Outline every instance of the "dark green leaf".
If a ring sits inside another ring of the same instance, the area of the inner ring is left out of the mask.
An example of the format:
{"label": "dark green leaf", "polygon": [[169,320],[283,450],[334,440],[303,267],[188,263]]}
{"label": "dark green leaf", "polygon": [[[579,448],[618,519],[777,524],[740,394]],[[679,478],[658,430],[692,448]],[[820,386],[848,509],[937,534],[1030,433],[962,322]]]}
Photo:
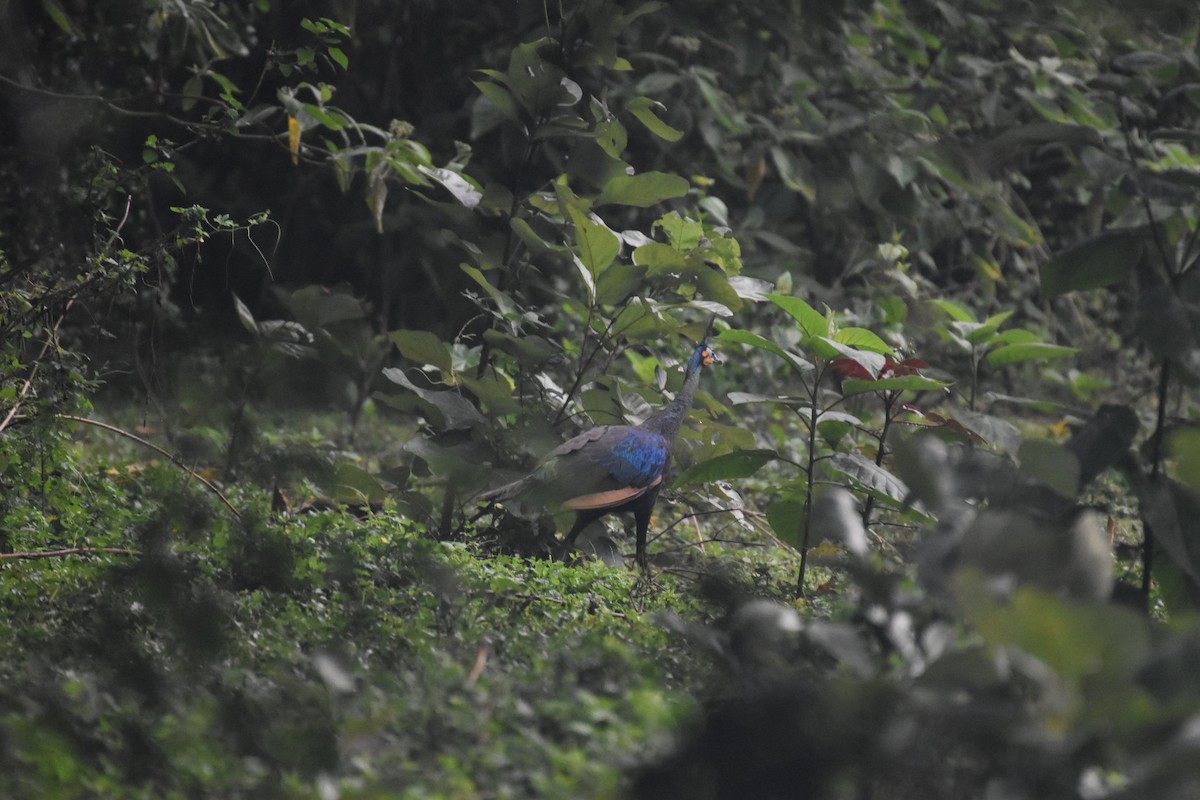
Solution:
{"label": "dark green leaf", "polygon": [[614,232],[597,219],[572,205],[567,208],[574,226],[576,241],[576,249],[579,259],[593,278],[597,277],[612,264],[620,250],[620,240]]}
{"label": "dark green leaf", "polygon": [[715,457],[694,465],[686,470],[676,478],[675,485],[680,486],[691,484],[700,484],[715,481],[725,481],[746,478],[758,471],[767,463],[777,458],[778,454],[774,450],[754,449],[737,451]]}
{"label": "dark green leaf", "polygon": [[[481,424],[486,424],[486,420],[472,404],[454,391],[437,391],[418,387],[409,380],[401,368],[387,368],[382,371],[385,377],[411,392],[439,412],[442,418],[442,429],[447,431],[468,428]],[[386,401],[386,396],[380,396]]]}
{"label": "dark green leaf", "polygon": [[449,348],[441,339],[431,332],[419,330],[398,330],[389,333],[389,338],[396,344],[402,355],[418,363],[431,365],[448,374],[452,372],[452,358]]}
{"label": "dark green leaf", "polygon": [[1071,451],[1056,443],[1043,440],[1027,440],[1022,442],[1017,455],[1021,470],[1024,474],[1042,483],[1064,497],[1075,498],[1081,485],[1080,476],[1080,465],[1078,459]]}
{"label": "dark green leaf", "polygon": [[1142,239],[1137,233],[1130,231],[1115,231],[1105,233],[1080,243],[1054,256],[1043,265],[1041,271],[1041,287],[1043,294],[1050,298],[1072,291],[1100,288],[1119,282],[1127,276],[1141,257],[1143,246]]}
{"label": "dark green leaf", "polygon": [[774,503],[768,508],[766,514],[768,522],[775,534],[780,540],[798,550],[802,547],[803,528],[805,513],[805,505],[802,500],[786,499]]}

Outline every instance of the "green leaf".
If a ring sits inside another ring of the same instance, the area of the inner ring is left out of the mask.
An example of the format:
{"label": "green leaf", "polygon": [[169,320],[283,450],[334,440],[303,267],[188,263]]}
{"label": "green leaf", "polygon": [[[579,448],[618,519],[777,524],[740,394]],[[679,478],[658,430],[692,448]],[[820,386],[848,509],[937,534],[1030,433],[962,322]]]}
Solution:
{"label": "green leaf", "polygon": [[1172,432],[1169,441],[1169,450],[1176,462],[1176,473],[1181,484],[1200,494],[1200,428],[1181,428]]}
{"label": "green leaf", "polygon": [[770,352],[784,359],[796,372],[801,373],[813,370],[813,365],[804,359],[786,351],[774,343],[752,332],[738,329],[730,329],[720,333],[716,340],[723,343],[735,343],[744,344]]}
{"label": "green leaf", "polygon": [[324,486],[331,499],[337,502],[363,504],[381,502],[389,496],[388,490],[372,475],[361,467],[346,461],[339,461],[334,466],[333,473]]}
{"label": "green leaf", "polygon": [[696,464],[686,470],[675,479],[675,486],[741,479],[754,474],[766,464],[778,457],[776,451],[764,449],[754,449],[736,451],[718,456]]}
{"label": "green leaf", "polygon": [[1050,344],[1042,342],[1024,342],[1005,345],[988,353],[987,360],[992,366],[999,367],[1021,362],[1032,361],[1044,361],[1074,356],[1078,352],[1078,348]]}
{"label": "green leaf", "polygon": [[[1056,687],[1063,678],[1073,687],[1086,680],[1106,689],[1089,693],[1099,702],[1106,693],[1130,685],[1135,670],[1149,650],[1148,628],[1135,611],[1109,603],[1069,603],[1032,588],[1022,588],[1001,603],[984,592],[961,592],[960,602],[964,604],[969,622],[993,649],[1012,648],[1034,657],[1058,674],[1052,678]],[[1122,694],[1117,700],[1127,706],[1130,698]]]}
{"label": "green leaf", "polygon": [[612,178],[605,183],[601,192],[594,202],[598,205],[615,204],[646,208],[668,199],[681,197],[687,194],[689,187],[688,181],[680,176],[656,171],[652,171],[635,175],[619,175]]}
{"label": "green leaf", "polygon": [[827,361],[839,358],[848,358],[859,364],[871,374],[876,375],[880,373],[886,362],[886,357],[881,354],[849,347],[824,336],[810,338],[806,343],[818,357]]}
{"label": "green leaf", "polygon": [[814,309],[799,297],[773,293],[768,295],[769,299],[791,316],[798,322],[806,337],[824,337],[829,335],[829,321],[824,315]]}
{"label": "green leaf", "polygon": [[232,294],[236,313],[240,321],[245,329],[257,338],[260,335],[258,327],[251,311],[237,295]]}
{"label": "green leaf", "polygon": [[778,538],[785,543],[798,550],[802,547],[803,530],[805,514],[805,505],[803,501],[796,499],[785,499],[773,503],[767,510],[766,514],[768,522]]}
{"label": "green leaf", "polygon": [[640,288],[647,275],[647,270],[642,266],[635,264],[616,263],[600,275],[596,282],[596,299],[598,303],[606,305],[616,305]]}
{"label": "green leaf", "polygon": [[977,317],[969,310],[962,306],[947,300],[937,299],[929,301],[935,306],[944,312],[955,321],[973,323],[978,322]]}
{"label": "green leaf", "polygon": [[1158,286],[1143,291],[1138,295],[1136,327],[1140,337],[1155,356],[1165,360],[1181,360],[1187,357],[1196,346],[1196,338],[1188,311],[1173,289],[1167,286]]}
{"label": "green leaf", "polygon": [[1165,549],[1173,562],[1191,578],[1194,586],[1200,587],[1200,494],[1191,492],[1174,481],[1159,476],[1139,489],[1139,505],[1142,516],[1152,529],[1155,541]]}
{"label": "green leaf", "polygon": [[805,161],[800,160],[782,147],[776,146],[770,149],[772,159],[780,178],[788,188],[799,193],[810,203],[815,202],[816,198],[816,189],[810,175],[805,173],[811,172],[810,165]]}
{"label": "green leaf", "polygon": [[576,248],[579,259],[593,278],[597,277],[613,263],[620,251],[620,238],[605,225],[585,212],[573,205],[569,205],[567,210],[574,226],[576,238]]}
{"label": "green leaf", "polygon": [[907,375],[870,381],[857,379],[848,379],[842,382],[842,395],[848,397],[867,392],[898,391],[910,391],[914,392],[933,391],[940,391],[950,386],[950,383],[945,382],[919,375]]}
{"label": "green leaf", "polygon": [[278,298],[295,318],[308,329],[314,330],[332,325],[339,322],[362,319],[364,315],[363,307],[359,300],[351,294],[341,291],[332,291],[320,285],[310,285],[292,292],[280,290],[275,293]]}
{"label": "green leaf", "polygon": [[645,267],[650,278],[673,272],[680,273],[686,270],[688,265],[686,256],[678,250],[667,244],[659,242],[650,242],[635,249],[632,257],[634,263]]}
{"label": "green leaf", "polygon": [[[1009,310],[991,316],[977,327],[965,333],[965,338],[970,344],[977,345],[987,342],[995,343],[996,332],[1014,312]],[[1010,331],[1003,335],[1012,336],[1014,332]]]}
{"label": "green leaf", "polygon": [[697,76],[697,84],[705,101],[713,112],[715,117],[720,124],[729,131],[736,134],[741,133],[744,127],[738,118],[739,116],[729,99],[712,83],[703,77]]}
{"label": "green leaf", "polygon": [[[486,424],[486,420],[473,405],[455,391],[439,391],[422,388],[412,383],[401,368],[387,368],[382,371],[386,378],[408,390],[437,411],[442,416],[442,430],[458,430]],[[396,404],[394,400],[385,395],[375,395],[380,399],[392,405]]]}
{"label": "green leaf", "polygon": [[494,329],[488,329],[484,334],[484,340],[497,349],[513,356],[524,366],[534,368],[541,366],[547,362],[562,355],[562,348],[539,336],[531,336],[516,337]]}
{"label": "green leaf", "polygon": [[837,342],[858,349],[890,356],[895,356],[894,350],[876,334],[866,329],[853,327],[839,329],[832,338]]}
{"label": "green leaf", "polygon": [[507,118],[524,131],[524,121],[520,110],[511,92],[505,87],[489,81],[474,81],[475,86],[479,89],[484,98],[498,109]]}
{"label": "green leaf", "polygon": [[396,345],[403,356],[419,363],[435,366],[444,373],[448,374],[452,373],[452,357],[449,348],[441,339],[431,332],[419,330],[399,330],[388,333],[389,337]]}
{"label": "green leaf", "polygon": [[1022,442],[1017,454],[1017,458],[1023,473],[1049,487],[1062,496],[1073,499],[1079,493],[1081,472],[1079,460],[1074,453],[1059,444],[1044,440],[1027,440]]}
{"label": "green leaf", "polygon": [[461,383],[494,415],[516,414],[521,412],[521,405],[515,396],[514,387],[510,381],[500,377],[494,372],[490,371],[481,378],[467,376],[460,379]]}
{"label": "green leaf", "polygon": [[672,127],[659,118],[652,109],[656,107],[663,108],[662,104],[645,97],[635,97],[627,106],[627,110],[637,118],[651,133],[668,142],[675,142],[682,138],[683,132]]}
{"label": "green leaf", "polygon": [[42,8],[55,24],[64,32],[70,36],[78,38],[78,34],[74,26],[62,7],[58,0],[41,0]]}
{"label": "green leaf", "polygon": [[1116,231],[1105,233],[1080,243],[1049,259],[1041,268],[1041,290],[1048,299],[1071,291],[1101,288],[1123,280],[1131,271],[1141,257],[1143,246],[1142,239],[1137,233],[1130,231]]}
{"label": "green leaf", "polygon": [[723,271],[705,264],[696,272],[696,283],[702,295],[709,300],[720,303],[732,312],[740,311],[744,304],[739,294],[730,284],[728,279]]}
{"label": "green leaf", "polygon": [[902,507],[909,494],[907,486],[897,477],[885,469],[858,453],[837,453],[830,458],[830,467],[841,473],[862,488],[868,490],[877,497],[890,501],[891,506]]}
{"label": "green leaf", "polygon": [[327,48],[327,52],[330,58],[344,70],[348,69],[349,60],[345,53],[340,48],[333,46]]}
{"label": "green leaf", "polygon": [[627,132],[624,126],[618,121],[614,119],[609,119],[598,123],[595,128],[596,142],[604,152],[614,159],[619,159],[627,146]]}
{"label": "green leaf", "polygon": [[512,298],[498,289],[488,279],[479,269],[468,264],[463,263],[458,266],[477,284],[484,290],[496,305],[500,312],[506,316],[519,314],[517,307]]}
{"label": "green leaf", "polygon": [[812,530],[820,532],[823,539],[839,544],[852,554],[860,558],[867,557],[871,551],[867,533],[853,496],[848,490],[840,486],[832,486],[824,489],[814,498],[811,524]]}
{"label": "green leaf", "polygon": [[666,233],[671,244],[674,248],[684,253],[694,250],[699,244],[704,235],[703,226],[700,222],[681,216],[678,212],[672,211],[660,218],[655,224]]}
{"label": "green leaf", "polygon": [[472,209],[479,204],[483,196],[482,191],[461,174],[445,168],[431,168],[421,163],[417,168],[423,174],[439,183],[451,193],[465,208]]}

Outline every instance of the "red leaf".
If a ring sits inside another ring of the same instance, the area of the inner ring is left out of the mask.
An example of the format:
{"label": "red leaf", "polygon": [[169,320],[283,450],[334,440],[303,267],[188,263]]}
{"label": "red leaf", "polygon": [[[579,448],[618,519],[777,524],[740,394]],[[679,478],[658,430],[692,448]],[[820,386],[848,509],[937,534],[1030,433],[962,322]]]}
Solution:
{"label": "red leaf", "polygon": [[873,381],[877,378],[858,362],[849,358],[839,358],[830,362],[831,365],[841,378]]}

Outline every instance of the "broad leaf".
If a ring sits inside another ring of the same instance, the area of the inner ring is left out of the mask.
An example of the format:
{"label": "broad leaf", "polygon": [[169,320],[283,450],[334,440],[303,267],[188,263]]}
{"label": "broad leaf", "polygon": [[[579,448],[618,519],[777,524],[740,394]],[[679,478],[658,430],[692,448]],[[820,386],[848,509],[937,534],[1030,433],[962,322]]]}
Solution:
{"label": "broad leaf", "polygon": [[1075,290],[1086,290],[1104,287],[1121,281],[1128,275],[1141,256],[1143,248],[1142,238],[1136,233],[1129,231],[1116,231],[1105,233],[1076,245],[1048,260],[1041,268],[1041,290],[1048,299]]}
{"label": "broad leaf", "polygon": [[[382,371],[385,377],[406,389],[437,410],[442,416],[442,430],[452,430],[469,428],[479,424],[486,424],[486,420],[472,404],[454,391],[437,391],[418,387],[409,380],[401,368],[387,368]],[[385,402],[389,402],[387,395],[375,395]]]}
{"label": "broad leaf", "polygon": [[694,465],[686,470],[676,478],[675,485],[680,486],[718,481],[734,480],[748,477],[779,456],[774,450],[753,449],[737,451],[718,456]]}
{"label": "broad leaf", "polygon": [[444,187],[466,208],[472,209],[478,206],[483,196],[482,191],[460,174],[444,168],[431,168],[422,164],[417,167],[420,172],[436,181]]}
{"label": "broad leaf", "polygon": [[1022,472],[1052,489],[1059,494],[1068,498],[1075,498],[1081,486],[1079,461],[1075,454],[1061,445],[1050,441],[1040,440],[1027,440],[1022,442],[1017,456]]}
{"label": "broad leaf", "polygon": [[801,373],[810,371],[814,368],[812,364],[804,359],[786,351],[771,341],[751,332],[738,329],[730,329],[721,333],[716,339],[723,343],[731,342],[749,345],[772,353],[784,359],[792,368]]}
{"label": "broad leaf", "polygon": [[674,272],[683,272],[688,266],[687,259],[685,255],[675,248],[667,244],[659,242],[651,242],[640,246],[633,253],[633,262],[646,268],[648,277],[656,277],[663,274]]}
{"label": "broad leaf", "polygon": [[894,350],[876,334],[864,328],[850,327],[840,329],[836,332],[833,338],[836,342],[859,349],[890,356],[895,355]]}
{"label": "broad leaf", "polygon": [[575,230],[578,259],[593,278],[598,277],[616,258],[620,250],[620,239],[614,232],[596,218],[570,204],[568,211]]}
{"label": "broad leaf", "polygon": [[441,339],[431,332],[418,330],[399,330],[388,333],[389,337],[405,357],[420,363],[434,366],[448,374],[452,371],[452,358],[449,348]]}
{"label": "broad leaf", "polygon": [[655,171],[633,175],[618,175],[608,180],[595,201],[597,205],[615,204],[639,207],[649,207],[665,200],[681,197],[687,194],[689,187],[688,181],[680,176]]}
{"label": "broad leaf", "polygon": [[832,468],[843,474],[855,483],[877,495],[890,500],[898,507],[902,507],[909,494],[907,486],[897,477],[858,453],[839,453],[833,455],[829,461]]}
{"label": "broad leaf", "polygon": [[851,396],[867,392],[900,391],[911,391],[916,392],[939,391],[949,387],[950,383],[945,382],[919,375],[907,375],[890,378],[879,379],[874,381],[851,379],[842,382],[842,395]]}
{"label": "broad leaf", "polygon": [[999,367],[1027,361],[1045,361],[1073,356],[1078,353],[1078,348],[1050,344],[1043,342],[1025,342],[1005,345],[988,353],[987,360],[992,366]]}
{"label": "broad leaf", "polygon": [[1144,485],[1139,492],[1139,504],[1142,515],[1152,530],[1155,541],[1165,549],[1173,562],[1190,577],[1195,587],[1200,587],[1200,495],[1193,493],[1171,480],[1160,477]]}
{"label": "broad leaf", "polygon": [[951,301],[939,299],[929,301],[956,321],[974,323],[978,322],[976,316],[968,309]]}
{"label": "broad leaf", "polygon": [[678,212],[673,211],[664,215],[655,222],[655,227],[661,228],[667,235],[672,246],[678,250],[685,253],[692,251],[698,246],[704,235],[703,225],[699,222],[690,218],[681,216]]}
{"label": "broad leaf", "polygon": [[796,320],[807,337],[828,336],[829,332],[829,322],[826,317],[800,298],[794,296],[772,293],[767,296],[773,302]]}
{"label": "broad leaf", "polygon": [[[798,550],[802,548],[802,542],[805,508],[803,501],[795,499],[785,499],[774,503],[768,508],[766,514],[768,522],[777,537],[785,543]],[[810,546],[817,542],[809,542]]]}
{"label": "broad leaf", "polygon": [[852,494],[846,488],[835,486],[826,489],[818,494],[813,502],[812,521],[813,529],[819,531],[824,539],[840,543],[847,551],[860,558],[864,558],[870,554],[870,546],[866,530]]}

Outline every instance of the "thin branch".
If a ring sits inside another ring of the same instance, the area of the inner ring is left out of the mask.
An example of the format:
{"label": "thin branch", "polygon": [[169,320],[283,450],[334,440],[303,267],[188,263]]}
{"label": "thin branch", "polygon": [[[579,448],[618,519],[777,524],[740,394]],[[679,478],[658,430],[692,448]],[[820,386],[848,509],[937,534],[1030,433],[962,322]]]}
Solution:
{"label": "thin branch", "polygon": [[75,547],[45,551],[32,551],[8,553],[0,553],[0,561],[13,560],[36,560],[61,557],[95,555],[105,554],[134,556],[138,555],[138,551],[129,548],[107,547]]}
{"label": "thin branch", "polygon": [[43,358],[54,340],[61,325],[74,302],[72,297],[67,303],[62,313],[54,324],[42,348],[34,362],[29,375],[22,387],[14,404],[0,424],[0,433],[5,430],[16,416],[24,400],[27,395],[38,372]]}
{"label": "thin branch", "polygon": [[66,414],[57,414],[57,418],[94,426],[125,437],[135,442],[154,450],[170,460],[179,467],[211,490],[238,520],[242,518],[238,511],[215,484],[186,465],[179,457],[156,444],[118,427],[98,420]]}

